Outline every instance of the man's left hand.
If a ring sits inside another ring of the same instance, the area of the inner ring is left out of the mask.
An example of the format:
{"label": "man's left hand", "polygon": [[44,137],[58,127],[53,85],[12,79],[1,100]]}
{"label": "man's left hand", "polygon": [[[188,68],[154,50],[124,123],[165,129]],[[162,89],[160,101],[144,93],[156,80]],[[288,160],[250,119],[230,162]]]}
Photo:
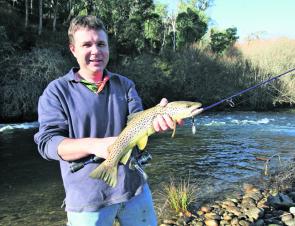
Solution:
{"label": "man's left hand", "polygon": [[[166,130],[170,129],[174,129],[174,123],[172,119],[169,115],[165,114],[163,115],[159,115],[155,118],[153,122],[153,126],[156,132],[166,131]],[[163,98],[160,102],[160,106],[161,106],[165,107],[168,103],[168,100],[165,98]],[[180,120],[176,122],[178,123],[176,124],[183,125],[183,120]]]}

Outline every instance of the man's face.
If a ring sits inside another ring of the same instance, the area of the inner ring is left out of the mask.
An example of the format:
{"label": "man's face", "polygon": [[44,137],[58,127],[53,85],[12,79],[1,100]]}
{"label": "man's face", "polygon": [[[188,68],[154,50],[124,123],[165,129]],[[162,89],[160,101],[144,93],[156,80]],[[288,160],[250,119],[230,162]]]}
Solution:
{"label": "man's face", "polygon": [[109,50],[107,34],[102,30],[95,30],[83,28],[77,30],[74,34],[74,43],[70,44],[70,49],[73,54],[77,60],[80,67],[80,72],[82,76],[92,76],[98,72],[102,72],[105,68],[109,60]]}

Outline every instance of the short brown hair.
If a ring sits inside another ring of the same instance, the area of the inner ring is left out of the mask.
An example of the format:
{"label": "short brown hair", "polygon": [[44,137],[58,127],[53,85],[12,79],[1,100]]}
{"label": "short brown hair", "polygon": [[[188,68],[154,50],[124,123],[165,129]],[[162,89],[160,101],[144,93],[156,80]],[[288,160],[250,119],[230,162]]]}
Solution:
{"label": "short brown hair", "polygon": [[68,31],[69,43],[73,43],[74,41],[74,34],[77,30],[81,28],[85,28],[97,30],[103,30],[107,35],[107,31],[103,23],[100,19],[95,16],[91,15],[86,15],[88,16],[78,16],[72,19],[70,23],[70,25]]}

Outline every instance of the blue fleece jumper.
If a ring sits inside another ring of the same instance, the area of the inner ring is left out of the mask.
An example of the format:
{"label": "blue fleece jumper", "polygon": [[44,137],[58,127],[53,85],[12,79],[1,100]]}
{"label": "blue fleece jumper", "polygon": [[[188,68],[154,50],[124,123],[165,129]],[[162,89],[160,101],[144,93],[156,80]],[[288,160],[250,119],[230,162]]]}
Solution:
{"label": "blue fleece jumper", "polygon": [[40,126],[39,131],[34,137],[35,141],[38,146],[38,150],[44,159],[51,160],[58,160],[60,163],[61,173],[64,185],[66,196],[65,202],[67,211],[79,212],[84,211],[96,211],[102,207],[126,201],[135,196],[141,193],[143,186],[146,182],[140,173],[134,170],[129,169],[128,164],[118,166],[118,182],[114,189],[101,180],[89,178],[89,174],[99,165],[95,163],[86,165],[84,168],[77,172],[71,174],[70,167],[70,163],[61,159],[57,152],[57,148],[60,142],[66,138],[82,138],[91,137],[101,138],[113,136],[118,136],[126,125],[127,117],[130,113],[134,113],[142,110],[142,102],[136,90],[133,82],[126,77],[106,71],[110,79],[103,91],[98,94],[91,91],[84,85],[80,82],[81,78],[76,75],[78,68],[74,68],[65,75],[53,81],[49,84],[40,98],[38,106],[39,122]]}

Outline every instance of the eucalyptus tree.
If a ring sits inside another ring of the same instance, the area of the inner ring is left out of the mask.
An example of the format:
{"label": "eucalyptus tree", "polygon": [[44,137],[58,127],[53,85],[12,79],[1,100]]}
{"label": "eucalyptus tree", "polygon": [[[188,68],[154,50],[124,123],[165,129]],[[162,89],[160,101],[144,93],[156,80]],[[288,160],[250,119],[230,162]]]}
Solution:
{"label": "eucalyptus tree", "polygon": [[144,30],[145,38],[149,46],[148,47],[151,51],[156,52],[156,53],[161,52],[166,43],[165,40],[168,32],[168,28],[166,20],[168,16],[167,15],[167,6],[163,4],[157,3],[156,2],[154,9],[154,11],[150,16],[144,23]]}
{"label": "eucalyptus tree", "polygon": [[204,11],[208,9],[209,7],[213,5],[214,1],[215,0],[180,0],[178,8],[180,12],[186,11],[187,8],[195,9],[199,11]]}
{"label": "eucalyptus tree", "polygon": [[113,0],[96,0],[96,6],[97,8],[96,13],[104,22],[109,32],[109,35],[112,40],[111,45],[113,42],[113,50],[119,55],[136,55],[142,52],[146,46],[145,39],[145,21],[154,19],[153,10],[154,5],[152,0],[144,0],[140,1],[128,0],[123,0],[119,1]]}
{"label": "eucalyptus tree", "polygon": [[25,0],[25,28],[29,27],[28,26],[29,11],[28,6],[29,8],[28,4],[28,0]]}
{"label": "eucalyptus tree", "polygon": [[208,25],[206,21],[201,17],[199,12],[190,8],[186,8],[186,12],[182,12],[178,14],[176,19],[177,35],[177,47],[180,48],[184,46],[188,47],[189,46],[195,42],[199,41],[203,36],[206,33]]}
{"label": "eucalyptus tree", "polygon": [[211,41],[210,42],[210,46],[213,52],[221,54],[225,50],[229,47],[233,45],[238,39],[239,38],[237,35],[237,28],[235,27],[231,27],[233,28],[227,28],[226,30],[222,31],[217,30],[216,28],[212,28],[210,31],[210,37]]}
{"label": "eucalyptus tree", "polygon": [[43,0],[39,0],[39,18],[38,31],[38,35],[41,35],[43,26]]}

